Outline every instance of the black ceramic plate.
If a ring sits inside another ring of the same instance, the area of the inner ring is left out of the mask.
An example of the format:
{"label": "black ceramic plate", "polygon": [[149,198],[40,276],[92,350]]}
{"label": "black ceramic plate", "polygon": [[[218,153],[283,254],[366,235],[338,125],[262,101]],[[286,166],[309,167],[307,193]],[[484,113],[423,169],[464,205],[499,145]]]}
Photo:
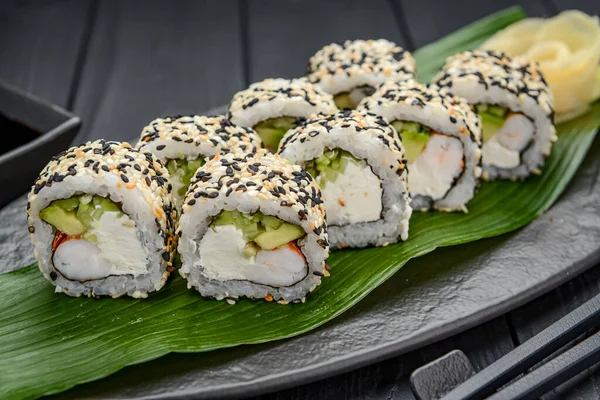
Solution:
{"label": "black ceramic plate", "polygon": [[[526,227],[510,234],[465,245],[439,249],[429,255],[413,260],[356,306],[338,318],[311,332],[292,339],[251,346],[244,346],[200,354],[172,354],[144,364],[129,367],[105,379],[79,386],[60,395],[61,398],[136,398],[143,397],[166,398],[196,397],[201,398],[250,396],[320,379],[403,353],[449,336],[502,314],[565,282],[600,260],[600,139],[596,139],[585,161],[564,194],[551,210]],[[20,199],[0,212],[0,267],[30,264],[33,259],[25,228],[24,199]]]}
{"label": "black ceramic plate", "polygon": [[5,152],[3,147],[0,156],[0,171],[18,171],[18,173],[6,173],[0,174],[0,207],[30,188],[40,171],[52,156],[68,147],[78,131],[81,124],[79,118],[59,107],[48,103],[32,95],[0,81],[0,120],[2,128],[3,144],[10,143],[10,151]]}

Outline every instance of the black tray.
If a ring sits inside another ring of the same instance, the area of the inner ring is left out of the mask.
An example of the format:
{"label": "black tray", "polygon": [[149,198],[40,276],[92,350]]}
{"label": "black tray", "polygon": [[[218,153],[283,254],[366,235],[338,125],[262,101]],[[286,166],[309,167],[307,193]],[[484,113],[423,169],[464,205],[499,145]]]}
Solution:
{"label": "black tray", "polygon": [[[26,126],[34,129],[40,133],[37,138],[0,156],[0,171],[18,171],[18,173],[0,173],[0,207],[12,200],[30,188],[41,170],[52,156],[67,148],[80,128],[81,123],[79,118],[59,107],[46,102],[32,95],[10,85],[0,81],[0,113]],[[3,135],[11,135],[13,132],[2,132]]]}
{"label": "black tray", "polygon": [[[428,255],[411,261],[390,279],[357,305],[338,318],[311,332],[292,339],[197,354],[172,354],[144,364],[128,367],[105,379],[79,386],[60,395],[61,398],[137,398],[142,397],[171,398],[192,397],[196,398],[241,397],[272,391],[320,379],[403,353],[455,334],[513,309],[571,279],[600,260],[600,138],[597,138],[583,164],[562,197],[549,211],[527,226],[513,233],[464,245],[439,249]],[[0,211],[0,270],[28,264],[33,260],[26,230],[23,198]]]}

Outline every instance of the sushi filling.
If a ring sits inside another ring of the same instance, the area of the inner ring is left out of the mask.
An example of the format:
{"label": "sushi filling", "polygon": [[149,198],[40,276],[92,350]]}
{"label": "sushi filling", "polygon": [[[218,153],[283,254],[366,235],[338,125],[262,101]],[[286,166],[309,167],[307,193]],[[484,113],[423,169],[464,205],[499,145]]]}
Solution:
{"label": "sushi filling", "polygon": [[337,148],[325,152],[320,158],[306,162],[304,167],[315,179],[320,186],[327,214],[328,226],[340,226],[375,221],[381,218],[382,208],[382,191],[381,181],[365,160],[358,159],[348,152]]}
{"label": "sushi filling", "polygon": [[167,161],[166,166],[171,177],[169,181],[173,185],[173,190],[172,192],[176,200],[176,204],[180,205],[184,198],[192,178],[195,174],[198,168],[204,165],[205,159],[201,157],[196,159],[189,160],[182,157],[177,159],[171,159]]}
{"label": "sushi filling", "polygon": [[459,139],[438,133],[423,125],[416,122],[396,121],[391,123],[399,133],[405,151],[405,155],[408,165],[408,185],[413,196],[425,196],[434,201],[444,198],[454,185],[463,172],[465,163],[463,145]]}
{"label": "sushi filling", "polygon": [[515,113],[501,106],[480,104],[475,106],[477,113],[481,116],[483,140],[482,156],[484,165],[510,169],[518,167],[521,163],[521,155],[528,147],[532,142],[535,131],[535,126],[530,118],[521,113]]}
{"label": "sushi filling", "polygon": [[253,128],[259,135],[265,148],[272,152],[276,152],[279,146],[281,140],[287,131],[296,127],[304,121],[304,118],[299,117],[281,116],[283,117],[271,118],[263,121],[254,126]]}
{"label": "sushi filling", "polygon": [[81,282],[105,278],[112,275],[138,275],[147,273],[147,255],[138,236],[135,222],[122,212],[118,205],[109,199],[94,195],[84,195],[61,200],[54,201],[40,213],[40,218],[53,227],[54,237],[52,245],[54,268],[67,279]]}
{"label": "sushi filling", "polygon": [[199,243],[199,250],[204,271],[208,278],[221,281],[242,280],[274,287],[281,287],[290,286],[304,279],[308,273],[307,263],[298,243],[306,236],[304,230],[299,226],[287,223],[275,217],[258,213],[250,214],[244,214],[238,211],[222,211],[215,219]]}
{"label": "sushi filling", "polygon": [[365,85],[354,88],[348,92],[340,93],[334,96],[334,101],[336,105],[340,110],[348,109],[355,109],[358,105],[365,97],[369,97],[375,92],[375,88],[368,85]]}

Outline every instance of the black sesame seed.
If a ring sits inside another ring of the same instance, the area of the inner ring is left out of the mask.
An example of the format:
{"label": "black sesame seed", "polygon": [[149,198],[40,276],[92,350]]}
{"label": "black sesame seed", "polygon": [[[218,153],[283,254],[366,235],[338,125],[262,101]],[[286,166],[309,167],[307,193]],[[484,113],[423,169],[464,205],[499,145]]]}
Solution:
{"label": "black sesame seed", "polygon": [[187,204],[191,206],[195,204],[196,202],[196,200],[192,199],[190,200],[189,200]]}
{"label": "black sesame seed", "polygon": [[317,276],[324,277],[324,274],[322,272],[318,271],[313,271],[313,274]]}
{"label": "black sesame seed", "polygon": [[58,274],[54,271],[51,271],[50,274],[50,278],[54,281],[58,278]]}
{"label": "black sesame seed", "polygon": [[169,261],[170,260],[170,256],[168,252],[164,252],[162,255],[162,257],[165,261]]}
{"label": "black sesame seed", "polygon": [[35,228],[33,226],[29,226],[28,228],[28,232],[33,234],[35,232]]}
{"label": "black sesame seed", "polygon": [[103,170],[107,172],[108,172],[110,171],[107,165],[102,165],[101,168]]}
{"label": "black sesame seed", "polygon": [[300,218],[300,220],[307,220],[306,212],[304,210],[300,210],[299,209],[298,214]]}
{"label": "black sesame seed", "polygon": [[210,193],[209,193],[207,197],[210,198],[214,198],[218,197],[219,193],[215,191]]}
{"label": "black sesame seed", "polygon": [[161,150],[162,150],[167,146],[165,145],[159,145],[155,148],[160,151]]}
{"label": "black sesame seed", "polygon": [[129,180],[126,175],[122,174],[121,175],[121,179],[124,181],[122,182],[129,183]]}

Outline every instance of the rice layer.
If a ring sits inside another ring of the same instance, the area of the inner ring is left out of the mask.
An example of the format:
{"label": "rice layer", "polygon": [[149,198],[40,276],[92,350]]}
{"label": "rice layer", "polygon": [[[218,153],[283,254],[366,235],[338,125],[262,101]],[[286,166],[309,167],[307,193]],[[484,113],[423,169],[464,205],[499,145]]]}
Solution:
{"label": "rice layer", "polygon": [[143,129],[136,148],[142,150],[149,150],[162,161],[179,158],[196,159],[201,156],[211,157],[218,153],[230,152],[232,148],[244,152],[254,152],[261,147],[261,139],[252,128],[235,126],[224,116],[194,116],[177,116],[155,119]]}
{"label": "rice layer", "polygon": [[366,85],[376,88],[390,78],[399,80],[416,79],[416,64],[412,54],[394,43],[384,39],[377,40],[362,40],[346,41],[342,44],[334,43],[325,46],[310,58],[307,69],[308,78],[312,83],[316,83],[327,92],[334,95],[343,92],[347,92],[356,87]]}
{"label": "rice layer", "polygon": [[297,117],[306,117],[318,112],[331,113],[336,112],[337,108],[331,95],[304,79],[268,79],[253,84],[247,89],[236,93],[231,101],[228,111],[228,117],[234,124],[247,127],[252,127],[265,120],[284,116]]}

